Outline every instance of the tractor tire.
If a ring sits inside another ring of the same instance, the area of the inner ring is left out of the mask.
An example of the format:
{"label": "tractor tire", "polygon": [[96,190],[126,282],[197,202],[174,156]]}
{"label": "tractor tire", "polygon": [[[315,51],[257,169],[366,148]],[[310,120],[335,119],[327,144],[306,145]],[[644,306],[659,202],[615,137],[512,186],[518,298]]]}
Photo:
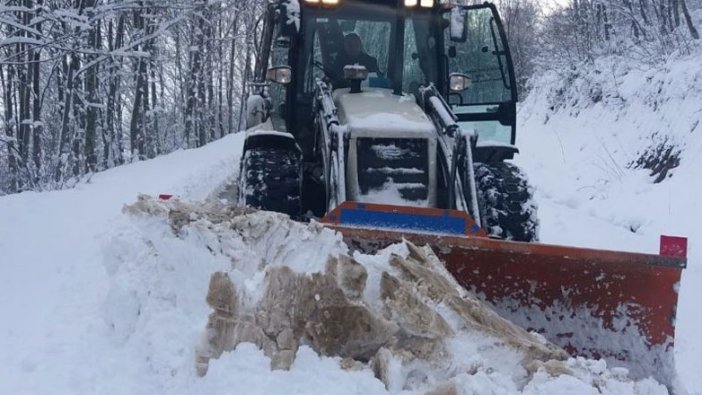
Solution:
{"label": "tractor tire", "polygon": [[475,177],[482,224],[490,236],[506,240],[526,242],[533,242],[538,241],[538,227],[537,208],[533,200],[533,194],[524,174],[517,166],[506,162],[498,162],[494,163],[475,163]]}
{"label": "tractor tire", "polygon": [[242,172],[240,178],[240,204],[258,209],[283,213],[297,219],[301,215],[302,160],[299,153],[288,149],[261,147],[248,150],[244,153],[242,164]]}

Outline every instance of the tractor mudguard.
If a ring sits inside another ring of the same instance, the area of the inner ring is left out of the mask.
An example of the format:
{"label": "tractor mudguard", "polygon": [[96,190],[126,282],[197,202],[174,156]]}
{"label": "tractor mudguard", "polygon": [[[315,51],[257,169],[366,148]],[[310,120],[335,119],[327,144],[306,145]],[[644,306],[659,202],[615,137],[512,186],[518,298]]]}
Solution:
{"label": "tractor mudguard", "polygon": [[292,151],[301,152],[301,151],[293,135],[287,132],[269,131],[253,131],[248,132],[244,143],[243,151],[245,152],[252,149],[259,148],[270,148],[287,149]]}

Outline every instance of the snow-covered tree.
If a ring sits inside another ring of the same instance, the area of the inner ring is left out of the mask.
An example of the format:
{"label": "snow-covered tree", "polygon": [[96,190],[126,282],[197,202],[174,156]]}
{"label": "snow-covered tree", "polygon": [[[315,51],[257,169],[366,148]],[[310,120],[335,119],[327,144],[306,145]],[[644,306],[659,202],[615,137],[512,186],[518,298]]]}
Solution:
{"label": "snow-covered tree", "polygon": [[0,194],[29,190],[60,188],[72,184],[86,175],[130,161],[153,157],[180,148],[199,146],[236,130],[239,123],[240,97],[246,78],[247,62],[253,62],[250,52],[263,1],[231,0],[203,1],[172,0],[167,2],[152,0],[5,0],[0,6]]}

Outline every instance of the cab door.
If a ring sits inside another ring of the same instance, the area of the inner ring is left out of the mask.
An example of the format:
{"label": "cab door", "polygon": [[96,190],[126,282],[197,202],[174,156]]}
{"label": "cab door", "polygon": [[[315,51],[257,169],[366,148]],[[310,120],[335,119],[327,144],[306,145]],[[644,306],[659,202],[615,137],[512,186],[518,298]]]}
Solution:
{"label": "cab door", "polygon": [[516,151],[514,147],[516,134],[516,109],[517,93],[512,61],[501,21],[495,6],[490,3],[476,6],[456,7],[445,13],[444,18],[448,19],[449,28],[445,29],[444,38],[448,75],[459,74],[467,77],[472,81],[466,89],[452,91],[449,84],[445,84],[445,94],[461,126],[467,130],[474,129],[478,135],[476,161],[484,162],[510,159]]}

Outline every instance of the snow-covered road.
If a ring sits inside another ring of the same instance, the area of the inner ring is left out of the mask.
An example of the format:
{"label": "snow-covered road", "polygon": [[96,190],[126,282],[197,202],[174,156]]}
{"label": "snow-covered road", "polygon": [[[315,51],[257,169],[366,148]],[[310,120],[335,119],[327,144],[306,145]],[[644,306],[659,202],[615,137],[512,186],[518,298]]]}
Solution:
{"label": "snow-covered road", "polygon": [[155,195],[169,193],[196,200],[203,199],[237,172],[243,135],[232,135],[198,150],[180,151],[152,160],[120,167],[95,175],[89,183],[78,185],[75,189],[40,193],[30,192],[0,197],[0,367],[0,394],[90,394],[107,393],[105,387],[115,383],[104,382],[104,378],[119,377],[123,388],[112,393],[136,393],[130,386],[140,386],[136,375],[130,384],[130,364],[120,363],[119,348],[111,348],[103,337],[106,329],[101,313],[107,290],[108,282],[101,249],[112,228],[119,225],[123,205],[134,201],[139,193]]}

